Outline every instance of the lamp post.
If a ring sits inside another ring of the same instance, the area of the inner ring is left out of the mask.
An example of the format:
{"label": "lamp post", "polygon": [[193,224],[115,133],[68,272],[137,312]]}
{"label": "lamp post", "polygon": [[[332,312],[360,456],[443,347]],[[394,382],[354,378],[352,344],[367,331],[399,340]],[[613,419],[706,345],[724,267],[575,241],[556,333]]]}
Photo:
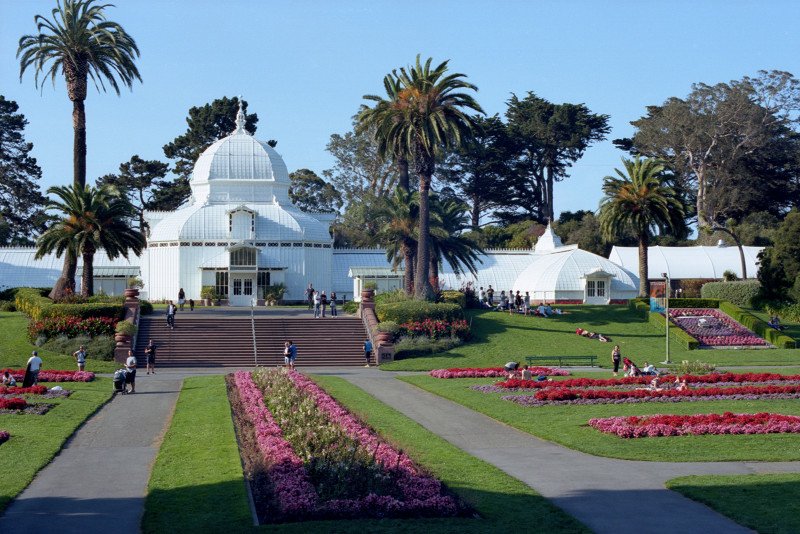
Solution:
{"label": "lamp post", "polygon": [[670,358],[669,341],[669,303],[670,283],[670,279],[668,273],[662,273],[661,276],[665,278],[665,326],[666,348],[666,360],[660,363],[665,364],[671,364]]}

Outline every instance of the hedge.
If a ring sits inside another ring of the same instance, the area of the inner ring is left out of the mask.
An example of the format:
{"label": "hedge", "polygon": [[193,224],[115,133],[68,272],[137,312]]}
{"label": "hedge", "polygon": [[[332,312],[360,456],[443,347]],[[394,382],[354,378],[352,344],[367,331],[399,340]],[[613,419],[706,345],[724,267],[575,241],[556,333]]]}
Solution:
{"label": "hedge", "polygon": [[760,283],[756,280],[742,280],[744,281],[721,282],[711,282],[702,286],[701,293],[702,298],[706,298],[717,299],[729,302],[738,306],[749,306],[751,298],[757,294],[760,288]]}
{"label": "hedge", "polygon": [[154,310],[153,306],[149,301],[140,299],[139,304],[140,302],[140,314],[143,315],[148,315],[152,314]]}
{"label": "hedge", "polygon": [[122,319],[124,315],[124,305],[116,303],[60,304],[56,304],[44,295],[48,290],[28,288],[19,288],[15,298],[15,305],[18,310],[34,320],[40,320],[50,317],[56,317],[75,316],[83,319],[91,317],[106,317]]}
{"label": "hedge", "polygon": [[380,322],[387,321],[392,321],[398,324],[401,324],[429,319],[435,320],[437,319],[450,322],[462,319],[464,319],[464,315],[463,308],[457,304],[445,303],[434,303],[426,301],[403,301],[376,305],[376,314]]}
{"label": "hedge", "polygon": [[[670,323],[669,329],[670,341],[674,341],[678,343],[689,350],[696,350],[699,346],[699,342],[689,334],[673,323]],[[665,316],[659,313],[648,312],[649,320],[650,324],[662,332],[665,332]]]}
{"label": "hedge", "polygon": [[359,305],[358,301],[350,300],[345,302],[342,308],[345,313],[352,314],[356,314],[358,310]]}
{"label": "hedge", "polygon": [[727,302],[720,302],[719,309],[741,324],[769,342],[779,348],[795,348],[796,344],[795,340],[777,330],[772,328],[765,322],[761,320],[737,306]]}
{"label": "hedge", "polygon": [[466,296],[463,292],[456,290],[446,290],[442,292],[442,296],[441,298],[443,303],[450,303],[459,305],[462,308],[466,308]]}

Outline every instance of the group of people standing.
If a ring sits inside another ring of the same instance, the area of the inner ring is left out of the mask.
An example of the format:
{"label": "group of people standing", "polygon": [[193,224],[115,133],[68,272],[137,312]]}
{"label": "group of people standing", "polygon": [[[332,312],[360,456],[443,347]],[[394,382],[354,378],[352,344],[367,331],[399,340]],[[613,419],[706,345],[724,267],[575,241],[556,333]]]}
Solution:
{"label": "group of people standing", "polygon": [[335,292],[332,292],[330,296],[327,296],[325,290],[321,291],[321,292],[314,289],[310,283],[303,297],[308,301],[308,309],[313,310],[314,318],[324,318],[328,306],[330,306],[330,314],[333,318],[337,316],[337,297]]}
{"label": "group of people standing", "polygon": [[526,315],[535,315],[545,317],[549,317],[553,315],[560,315],[561,311],[557,309],[555,310],[547,303],[541,303],[535,308],[531,308],[531,297],[527,290],[523,296],[519,290],[515,293],[511,289],[507,295],[504,290],[500,292],[499,299],[495,308],[494,296],[495,292],[490,284],[486,290],[481,286],[478,292],[478,296],[480,308],[494,309],[497,311],[503,311],[507,310],[510,314],[517,312]]}

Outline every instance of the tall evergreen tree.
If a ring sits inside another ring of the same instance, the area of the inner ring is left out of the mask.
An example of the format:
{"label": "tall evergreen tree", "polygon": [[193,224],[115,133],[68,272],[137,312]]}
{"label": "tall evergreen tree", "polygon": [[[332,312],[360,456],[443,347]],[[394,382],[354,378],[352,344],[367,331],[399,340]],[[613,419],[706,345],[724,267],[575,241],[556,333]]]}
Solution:
{"label": "tall evergreen tree", "polygon": [[128,200],[137,212],[138,228],[142,233],[146,232],[144,217],[145,210],[160,209],[156,204],[154,187],[164,184],[164,179],[169,169],[169,165],[155,160],[146,161],[135,154],[129,162],[121,163],[119,169],[119,174],[109,174],[102,177],[97,180],[98,187],[105,185],[115,186],[119,190],[124,192]]}
{"label": "tall evergreen tree", "polygon": [[19,108],[16,102],[7,100],[0,94],[0,220],[4,221],[5,230],[0,238],[0,244],[32,244],[30,237],[43,231],[43,210],[46,199],[41,193],[38,181],[41,177],[41,170],[35,158],[29,156],[34,144],[25,141],[24,129],[28,122],[22,113],[17,113]]}

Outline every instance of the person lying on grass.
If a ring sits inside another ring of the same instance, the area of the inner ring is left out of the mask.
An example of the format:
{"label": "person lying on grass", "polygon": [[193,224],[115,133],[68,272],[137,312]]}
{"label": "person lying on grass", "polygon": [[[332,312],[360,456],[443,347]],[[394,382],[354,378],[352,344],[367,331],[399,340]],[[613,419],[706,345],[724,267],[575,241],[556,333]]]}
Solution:
{"label": "person lying on grass", "polygon": [[592,332],[579,328],[575,331],[577,335],[591,339],[596,339],[602,342],[609,342],[611,339],[598,333]]}

